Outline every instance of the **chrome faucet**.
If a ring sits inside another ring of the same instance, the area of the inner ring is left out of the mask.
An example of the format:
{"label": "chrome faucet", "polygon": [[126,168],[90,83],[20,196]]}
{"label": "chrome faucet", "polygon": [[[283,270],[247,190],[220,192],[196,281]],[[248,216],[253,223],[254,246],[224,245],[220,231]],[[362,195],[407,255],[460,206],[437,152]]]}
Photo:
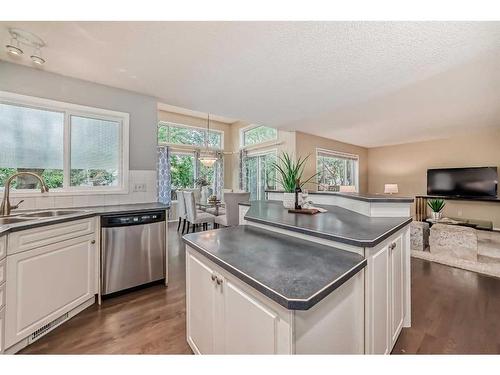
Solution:
{"label": "chrome faucet", "polygon": [[18,172],[8,178],[5,183],[4,189],[4,193],[2,201],[0,207],[0,216],[6,216],[10,215],[11,210],[19,208],[20,203],[24,202],[22,200],[17,204],[13,206],[11,205],[9,200],[10,190],[10,185],[13,179],[21,175],[27,175],[32,176],[39,180],[41,187],[41,193],[45,193],[49,191],[49,189],[44,181],[41,176],[31,172]]}

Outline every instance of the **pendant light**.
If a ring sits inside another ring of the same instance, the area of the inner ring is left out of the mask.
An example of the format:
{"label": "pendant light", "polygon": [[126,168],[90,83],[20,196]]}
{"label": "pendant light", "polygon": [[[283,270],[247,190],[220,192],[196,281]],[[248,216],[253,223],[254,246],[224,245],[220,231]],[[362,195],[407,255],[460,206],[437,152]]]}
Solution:
{"label": "pendant light", "polygon": [[212,167],[215,163],[217,161],[217,157],[215,156],[213,152],[210,151],[209,147],[210,125],[210,116],[208,113],[207,118],[207,130],[205,138],[205,150],[204,152],[200,152],[199,160],[201,164],[202,164],[206,167]]}

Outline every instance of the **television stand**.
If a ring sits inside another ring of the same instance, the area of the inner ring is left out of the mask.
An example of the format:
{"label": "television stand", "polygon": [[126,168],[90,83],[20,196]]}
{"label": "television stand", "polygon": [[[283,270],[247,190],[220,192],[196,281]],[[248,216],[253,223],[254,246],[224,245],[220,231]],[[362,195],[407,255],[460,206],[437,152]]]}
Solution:
{"label": "television stand", "polygon": [[427,200],[430,199],[456,200],[473,201],[479,202],[496,203],[500,203],[500,198],[496,197],[468,197],[446,196],[424,195],[416,195],[415,198],[415,216],[417,221],[425,221],[427,217]]}
{"label": "television stand", "polygon": [[492,231],[493,229],[493,225],[491,221],[481,220],[468,219],[458,218],[444,218],[439,220],[435,220],[430,218],[424,220],[430,224],[430,225],[438,223],[442,224],[462,226],[469,227],[479,230],[483,230]]}

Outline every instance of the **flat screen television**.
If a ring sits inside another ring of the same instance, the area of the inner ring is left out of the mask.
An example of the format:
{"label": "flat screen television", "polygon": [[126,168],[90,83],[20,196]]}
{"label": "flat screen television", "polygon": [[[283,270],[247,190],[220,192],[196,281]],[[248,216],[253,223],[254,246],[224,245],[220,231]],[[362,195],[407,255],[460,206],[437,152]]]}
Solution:
{"label": "flat screen television", "polygon": [[472,167],[468,168],[427,169],[427,195],[449,196],[462,197],[497,197],[497,192],[498,178],[497,167]]}

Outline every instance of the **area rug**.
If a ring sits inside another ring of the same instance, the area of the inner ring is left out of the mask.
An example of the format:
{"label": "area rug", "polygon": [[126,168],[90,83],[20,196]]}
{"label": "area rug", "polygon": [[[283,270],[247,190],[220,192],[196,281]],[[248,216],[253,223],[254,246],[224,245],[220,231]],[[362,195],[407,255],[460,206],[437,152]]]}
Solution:
{"label": "area rug", "polygon": [[500,278],[500,263],[483,263],[464,260],[441,255],[433,254],[428,251],[411,250],[411,257],[427,260],[453,267],[475,272],[486,275],[495,277]]}

